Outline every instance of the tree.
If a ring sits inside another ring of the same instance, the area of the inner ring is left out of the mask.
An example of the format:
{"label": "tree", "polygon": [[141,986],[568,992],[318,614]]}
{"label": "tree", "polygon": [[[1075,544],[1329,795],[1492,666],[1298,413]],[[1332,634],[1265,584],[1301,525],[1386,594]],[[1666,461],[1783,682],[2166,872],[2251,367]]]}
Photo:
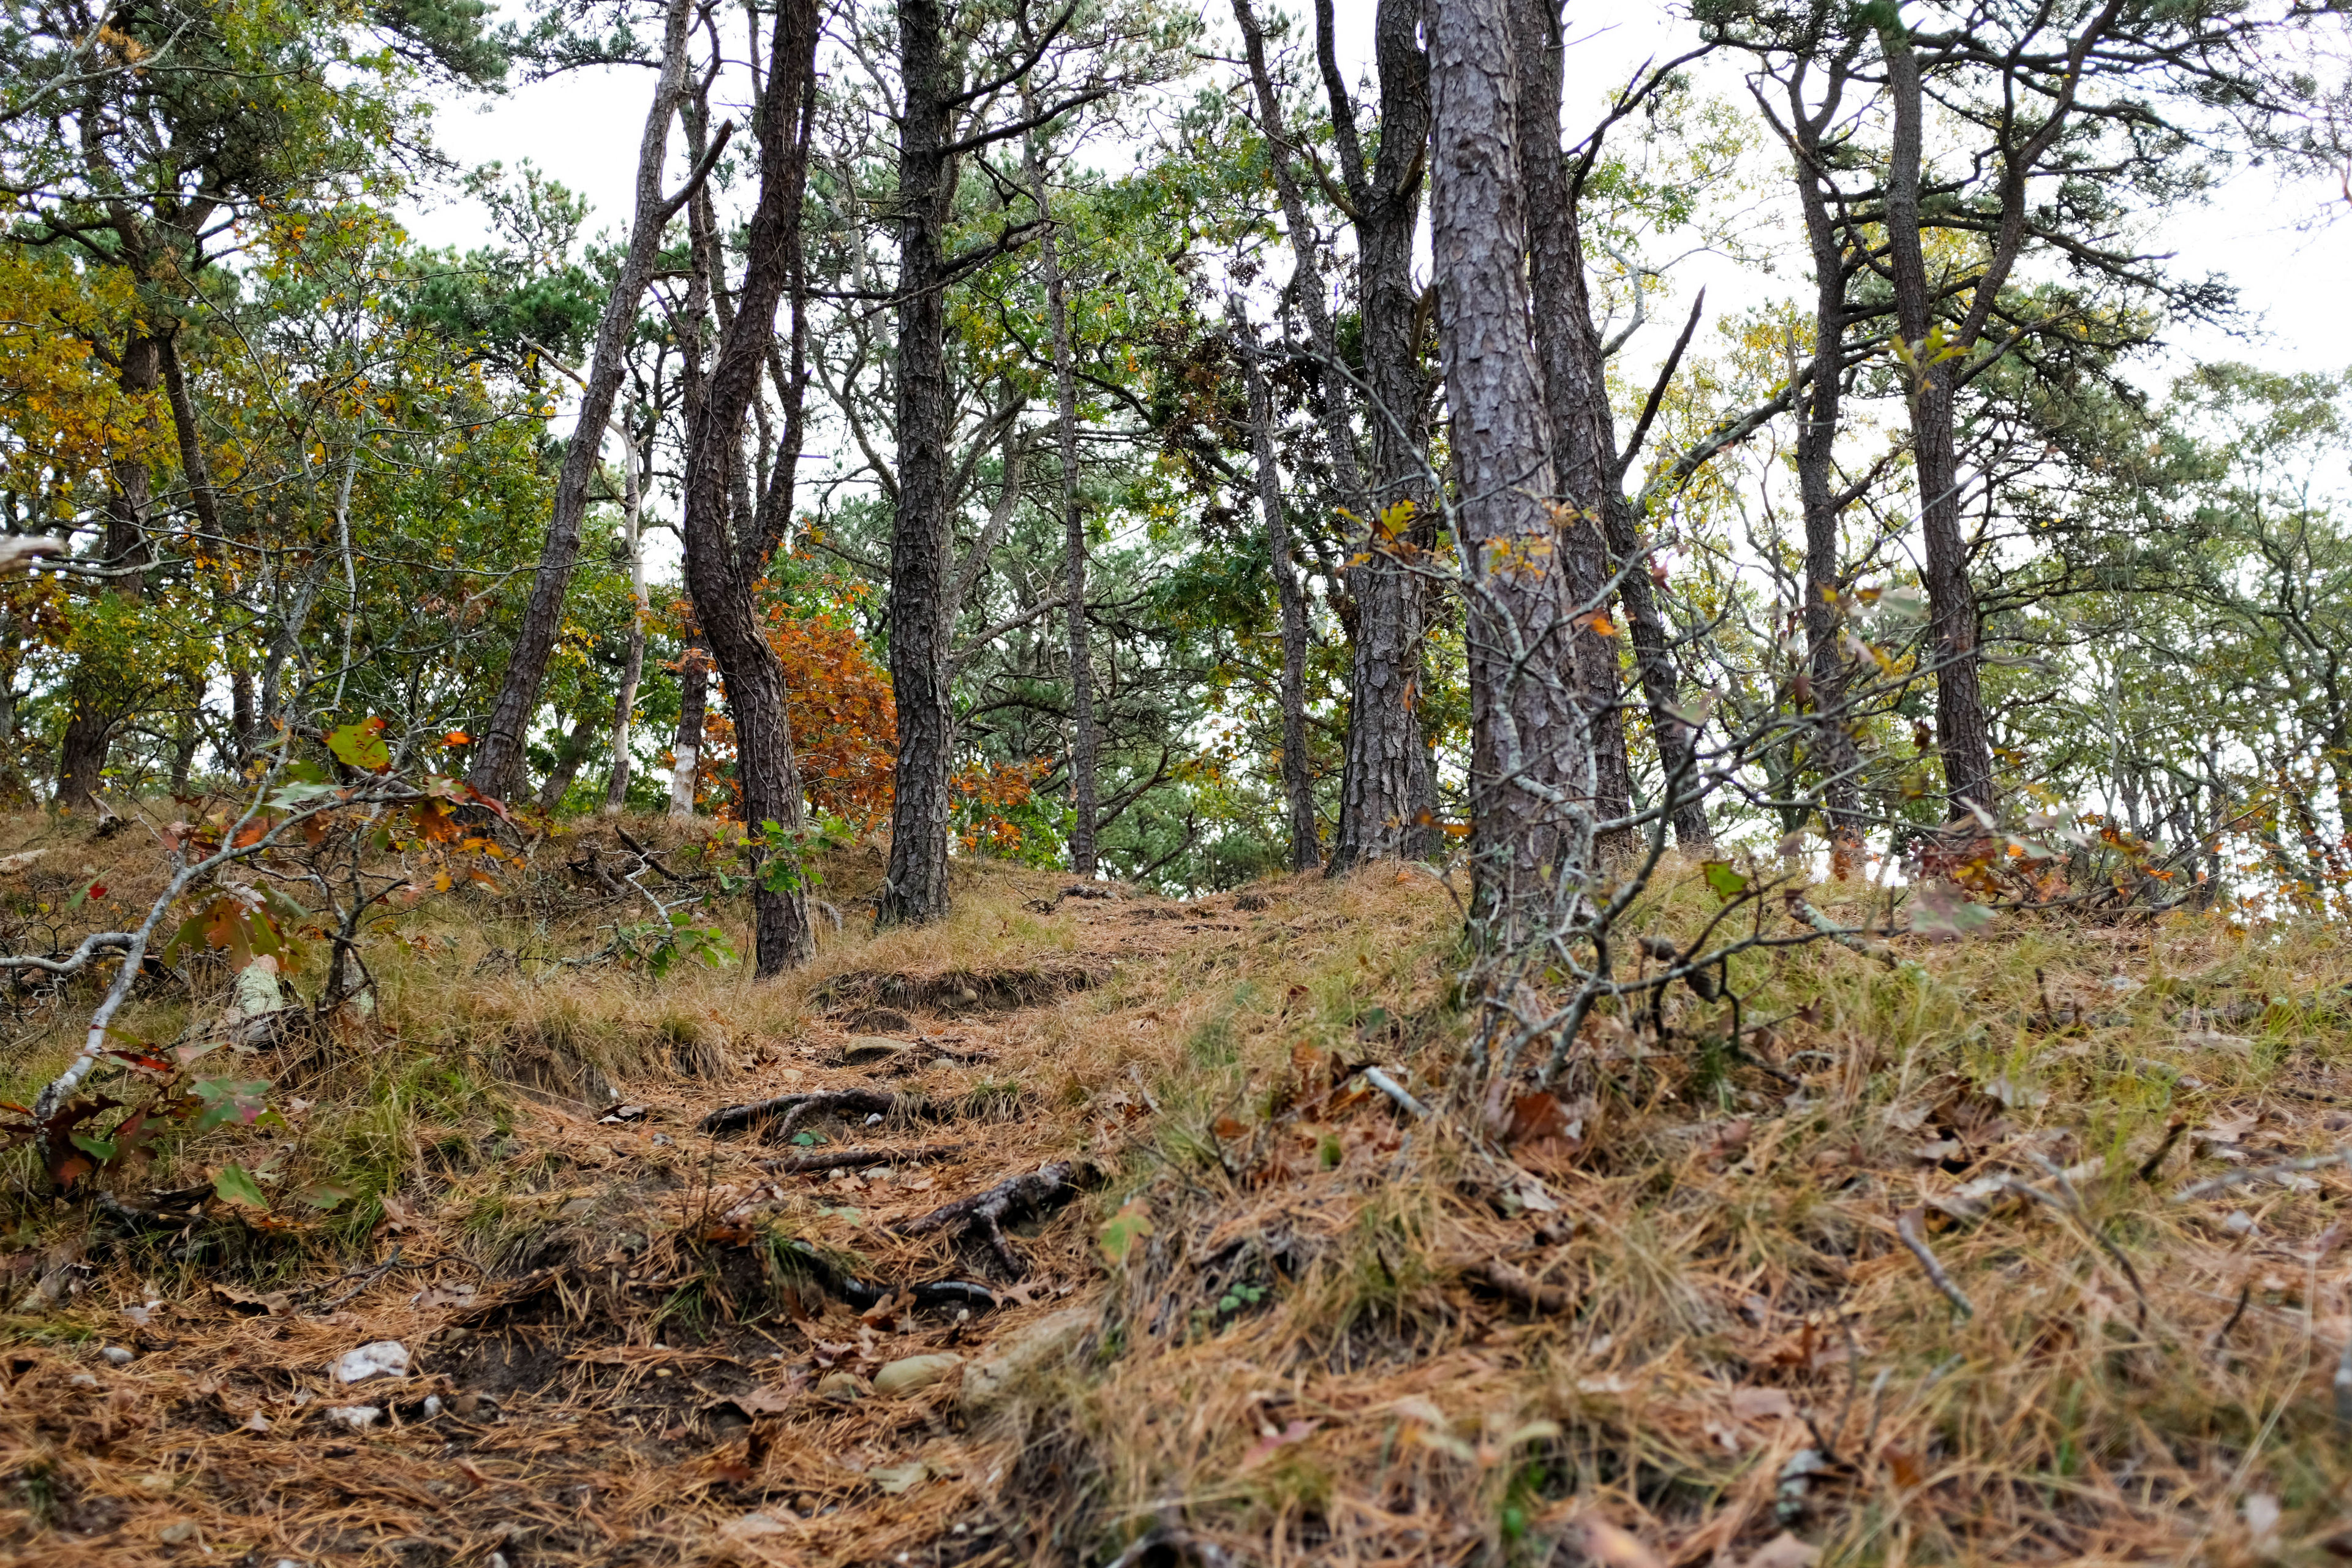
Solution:
{"label": "tree", "polygon": [[[725,681],[736,729],[738,777],[745,821],[765,859],[753,894],[757,973],[765,978],[804,961],[814,951],[805,877],[793,836],[803,825],[800,784],[793,762],[782,664],[754,610],[754,574],[765,564],[728,531],[730,479],[740,468],[741,428],[763,374],[777,310],[792,276],[792,256],[798,249],[807,168],[806,100],[813,93],[818,23],[814,0],[782,0],[770,31],[765,78],[751,116],[760,158],[760,189],[747,234],[747,266],[687,437],[684,527],[687,577],[697,617]],[[738,509],[737,527],[747,532],[757,525],[748,509]]]}

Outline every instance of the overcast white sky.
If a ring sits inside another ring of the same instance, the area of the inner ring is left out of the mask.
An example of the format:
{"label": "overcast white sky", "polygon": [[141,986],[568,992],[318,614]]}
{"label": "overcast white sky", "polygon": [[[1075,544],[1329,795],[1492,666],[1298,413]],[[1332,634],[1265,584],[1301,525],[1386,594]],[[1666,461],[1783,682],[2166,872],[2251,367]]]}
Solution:
{"label": "overcast white sky", "polygon": [[[2206,330],[2182,332],[2174,344],[2176,359],[2242,358],[2281,370],[2336,370],[2352,367],[2352,312],[2345,309],[2345,269],[2352,258],[2352,213],[2332,179],[2313,180],[2283,190],[2266,170],[2245,173],[2216,203],[2179,218],[2162,239],[2184,272],[2219,271],[2236,283],[2261,334],[2248,342]],[[486,103],[454,103],[441,111],[436,134],[442,147],[465,164],[527,160],[591,200],[590,232],[620,230],[627,219],[635,150],[653,79],[649,69],[604,69],[523,86]],[[1644,58],[1668,57],[1689,45],[1692,26],[1654,0],[1585,8],[1571,58],[1568,102],[1595,106]],[[1803,284],[1789,268],[1771,279],[1702,256],[1676,276],[1675,293],[1706,284],[1710,319]],[[412,231],[426,243],[466,246],[480,242],[481,212],[468,202],[404,211]],[[1343,57],[1360,71],[1369,57],[1371,0],[1343,0],[1339,8]],[[1702,79],[1704,89],[1738,94],[1738,78],[1727,69]],[[1204,14],[1221,34],[1230,31],[1230,13],[1222,0],[1210,0]],[[2308,227],[2312,216],[2332,210],[2344,219],[2330,226]],[[2154,388],[2167,373],[2150,363],[2141,375]],[[1671,322],[1651,336],[1670,336]]]}

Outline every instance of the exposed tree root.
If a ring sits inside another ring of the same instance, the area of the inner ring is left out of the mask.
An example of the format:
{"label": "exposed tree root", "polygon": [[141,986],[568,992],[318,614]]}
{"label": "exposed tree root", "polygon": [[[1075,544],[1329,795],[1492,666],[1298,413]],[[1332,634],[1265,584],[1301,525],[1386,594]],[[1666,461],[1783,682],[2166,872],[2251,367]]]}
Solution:
{"label": "exposed tree root", "polygon": [[943,1143],[898,1150],[862,1147],[827,1152],[813,1152],[798,1155],[758,1162],[761,1168],[772,1173],[791,1174],[887,1164],[895,1165],[943,1158],[964,1151],[970,1145],[963,1143]]}
{"label": "exposed tree root", "polygon": [[1003,1234],[1003,1221],[1024,1213],[1044,1214],[1072,1201],[1095,1174],[1090,1168],[1076,1161],[1051,1162],[1035,1172],[1010,1178],[981,1193],[944,1205],[922,1216],[891,1226],[896,1235],[919,1236],[951,1229],[976,1233],[984,1240],[1000,1265],[1016,1280],[1027,1274],[1027,1262]]}
{"label": "exposed tree root", "polygon": [[714,1134],[733,1131],[782,1118],[781,1122],[768,1133],[771,1142],[790,1137],[810,1116],[838,1113],[887,1114],[901,1110],[917,1114],[929,1113],[929,1108],[920,1097],[903,1097],[881,1090],[856,1089],[800,1092],[718,1110],[706,1115],[698,1125],[700,1131]]}

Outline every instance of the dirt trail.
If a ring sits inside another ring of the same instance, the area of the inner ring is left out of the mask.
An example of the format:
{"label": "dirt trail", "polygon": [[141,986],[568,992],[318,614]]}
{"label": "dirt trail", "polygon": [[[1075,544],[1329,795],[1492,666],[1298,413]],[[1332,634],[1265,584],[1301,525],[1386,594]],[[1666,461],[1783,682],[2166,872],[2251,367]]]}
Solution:
{"label": "dirt trail", "polygon": [[[1019,1529],[992,1505],[1021,1447],[1006,1405],[1026,1371],[1086,1345],[1103,1275],[1080,1196],[1140,1100],[1074,1096],[1055,1055],[1090,1029],[1091,994],[1135,962],[1231,939],[1235,921],[1143,899],[1062,900],[1050,917],[1077,940],[1033,962],[928,974],[849,972],[815,994],[824,1009],[801,1040],[773,1042],[767,1066],[723,1084],[629,1083],[610,1109],[529,1092],[489,1167],[451,1175],[437,1194],[389,1199],[366,1266],[343,1278],[293,1275],[265,1287],[271,1237],[248,1236],[238,1285],[151,1304],[121,1269],[46,1254],[6,1287],[32,1307],[0,1372],[0,1436],[14,1486],[12,1549],[51,1563],[547,1564],[742,1561],[981,1563],[1009,1561]],[[410,1352],[407,1373],[342,1384],[330,1363],[378,1341]],[[698,1124],[724,1106],[768,1099],[786,1108],[713,1135]],[[924,1216],[1013,1183],[981,1213]]]}

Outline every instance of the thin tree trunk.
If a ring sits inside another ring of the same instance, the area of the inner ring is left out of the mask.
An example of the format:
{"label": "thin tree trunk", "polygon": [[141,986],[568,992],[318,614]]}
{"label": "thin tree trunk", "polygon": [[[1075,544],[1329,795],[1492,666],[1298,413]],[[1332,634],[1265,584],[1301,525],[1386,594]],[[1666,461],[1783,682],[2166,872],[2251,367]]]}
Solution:
{"label": "thin tree trunk", "polygon": [[625,456],[625,536],[629,556],[632,599],[632,616],[622,679],[615,701],[611,744],[611,761],[604,809],[607,814],[620,813],[625,807],[633,764],[631,748],[633,714],[643,673],[648,605],[644,556],[641,541],[642,484],[634,427],[623,420]]}
{"label": "thin tree trunk", "polygon": [[487,795],[501,798],[520,785],[524,745],[541,694],[578,553],[581,531],[614,403],[624,374],[628,341],[676,200],[662,192],[670,124],[688,85],[689,25],[695,13],[688,0],[670,0],[666,17],[663,66],[641,140],[630,241],[598,324],[578,416],[559,476],[550,524],[533,585],[499,693],[469,764],[468,783]]}
{"label": "thin tree trunk", "polygon": [[1040,234],[1040,259],[1045,283],[1056,384],[1056,430],[1061,467],[1060,499],[1064,527],[1066,606],[1070,672],[1070,764],[1073,820],[1069,839],[1070,868],[1075,875],[1091,878],[1097,870],[1097,739],[1092,712],[1092,680],[1086,603],[1087,547],[1079,494],[1077,419],[1073,353],[1064,279],[1049,204],[1045,174],[1034,132],[1024,138],[1024,157],[1037,214],[1045,223]]}
{"label": "thin tree trunk", "polygon": [[799,247],[806,168],[803,147],[794,133],[813,89],[817,23],[815,0],[782,0],[771,33],[767,83],[752,112],[761,165],[760,195],[747,233],[747,266],[730,327],[721,339],[699,415],[689,426],[685,495],[686,575],[697,615],[721,671],[736,728],[739,778],[746,826],[758,837],[772,824],[788,840],[768,843],[754,890],[755,973],[765,978],[807,960],[815,945],[808,917],[806,873],[789,837],[803,826],[803,813],[787,715],[782,663],[760,625],[740,542],[730,536],[727,521],[730,469],[740,472],[740,434],[751,400],[757,395],[777,308],[790,278],[789,256]]}
{"label": "thin tree trunk", "polygon": [[897,10],[903,95],[897,195],[899,247],[894,427],[898,471],[891,539],[888,655],[898,722],[890,853],[877,912],[877,924],[922,923],[942,918],[949,910],[948,835],[953,724],[947,669],[947,586],[950,569],[948,444],[951,403],[945,357],[945,264],[941,243],[957,179],[948,133],[954,93],[939,0],[898,0]]}
{"label": "thin tree trunk", "polygon": [[586,757],[593,749],[599,721],[592,711],[580,714],[559,743],[554,766],[536,795],[538,806],[543,812],[551,814],[561,804],[573,784]]}
{"label": "thin tree trunk", "polygon": [[[1532,318],[1554,459],[1567,593],[1572,605],[1603,607],[1612,570],[1607,539],[1607,510],[1617,493],[1613,431],[1597,356],[1580,353],[1580,322],[1590,321],[1582,284],[1584,262],[1560,145],[1560,91],[1565,52],[1554,0],[1515,0],[1521,172],[1527,196]],[[1571,628],[1567,653],[1594,731],[1598,816],[1620,819],[1631,812],[1631,773],[1619,701],[1618,656],[1614,643],[1590,622]],[[1605,836],[1599,847],[1603,854],[1630,853],[1635,836],[1628,827]]]}
{"label": "thin tree trunk", "polygon": [[680,713],[673,742],[673,761],[670,775],[668,812],[673,816],[694,816],[702,739],[707,717],[709,681],[708,651],[698,632],[692,634],[680,659]]}
{"label": "thin tree trunk", "polygon": [[1425,551],[1436,539],[1428,477],[1427,384],[1421,369],[1419,297],[1411,271],[1431,106],[1429,59],[1419,43],[1421,0],[1381,0],[1374,22],[1374,52],[1381,95],[1381,133],[1376,159],[1368,166],[1359,141],[1352,105],[1337,58],[1332,0],[1316,0],[1318,53],[1333,116],[1335,148],[1349,190],[1358,237],[1360,318],[1374,465],[1365,511],[1370,531],[1362,563],[1347,569],[1348,588],[1355,605],[1350,712],[1339,823],[1330,868],[1335,874],[1369,858],[1425,856],[1434,841],[1434,782],[1417,710],[1424,592],[1395,542]]}
{"label": "thin tree trunk", "polygon": [[1231,313],[1236,350],[1244,370],[1258,499],[1266,533],[1269,565],[1276,589],[1282,652],[1278,693],[1281,717],[1281,766],[1291,843],[1290,864],[1294,871],[1310,868],[1319,862],[1318,826],[1308,763],[1304,690],[1304,671],[1307,637],[1304,599],[1294,568],[1273,435],[1273,408],[1254,332],[1236,302]]}
{"label": "thin tree trunk", "polygon": [[1853,269],[1828,198],[1822,138],[1838,116],[1848,72],[1849,54],[1843,52],[1827,62],[1821,104],[1809,111],[1796,85],[1790,87],[1787,124],[1779,127],[1788,144],[1815,273],[1814,344],[1809,385],[1797,413],[1796,463],[1806,535],[1804,617],[1811,701],[1817,726],[1811,742],[1814,765],[1822,777],[1826,823],[1838,875],[1844,876],[1861,850],[1862,831],[1857,753],[1845,705],[1850,667],[1840,644],[1843,581],[1834,449],[1841,426],[1844,341],[1853,312],[1849,299]]}
{"label": "thin tree trunk", "polygon": [[1469,640],[1473,732],[1470,786],[1475,917],[1487,944],[1512,951],[1538,938],[1558,894],[1580,888],[1591,845],[1575,804],[1591,798],[1591,738],[1570,684],[1551,672],[1538,652],[1563,630],[1565,573],[1557,563],[1548,496],[1554,485],[1539,366],[1529,338],[1529,302],[1523,267],[1527,233],[1518,174],[1517,84],[1511,59],[1510,0],[1433,0],[1428,37],[1433,127],[1431,163],[1433,269],[1441,288],[1440,345],[1460,494],[1459,517],[1470,572]]}
{"label": "thin tree trunk", "polygon": [[1927,349],[1936,305],[1926,267],[1920,203],[1924,96],[1918,57],[1898,16],[1882,26],[1895,126],[1886,184],[1885,235],[1897,324],[1911,363],[1904,367],[1912,429],[1915,472],[1919,499],[1937,692],[1937,738],[1954,820],[1969,820],[1974,807],[1990,812],[1996,805],[1988,721],[1982,700],[1978,658],[1979,617],[1962,530],[1956,446],[1952,362]]}

